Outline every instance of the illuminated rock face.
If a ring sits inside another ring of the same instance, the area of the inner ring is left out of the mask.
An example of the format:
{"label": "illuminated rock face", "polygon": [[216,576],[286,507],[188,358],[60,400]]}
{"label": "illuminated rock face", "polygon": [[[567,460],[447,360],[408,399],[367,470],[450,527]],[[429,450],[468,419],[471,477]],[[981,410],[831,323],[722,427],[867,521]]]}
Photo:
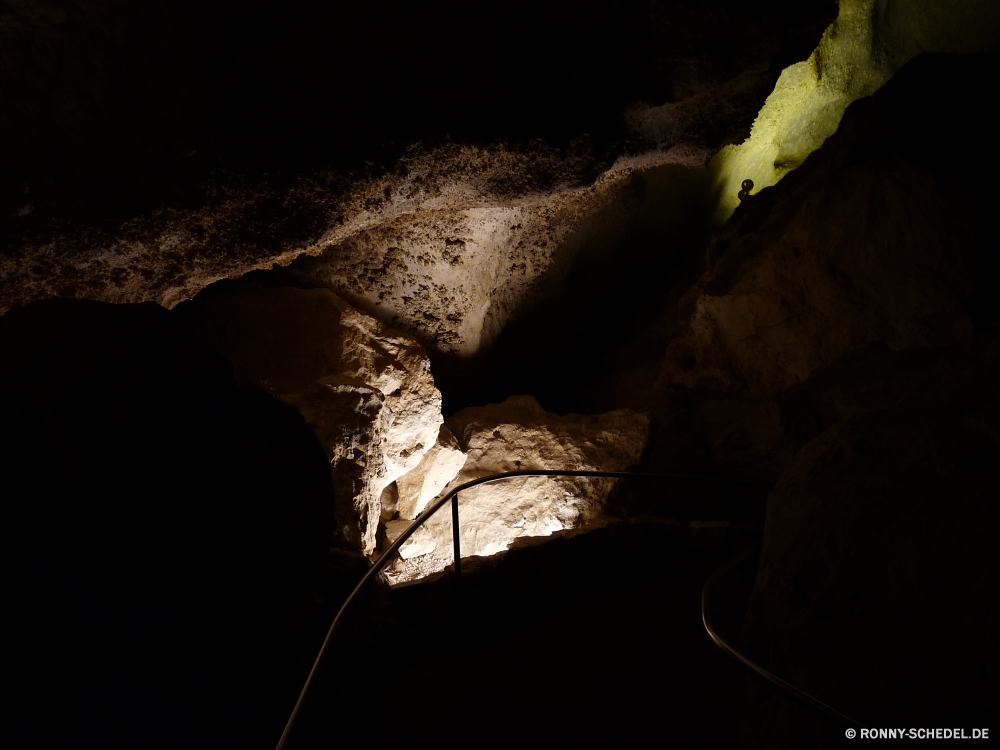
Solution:
{"label": "illuminated rock face", "polygon": [[373,187],[382,198],[374,207],[356,215],[351,224],[340,227],[286,269],[274,272],[285,284],[332,289],[362,310],[416,337],[424,346],[449,354],[472,355],[493,341],[513,313],[539,294],[538,279],[548,275],[550,284],[557,283],[572,261],[576,245],[566,240],[577,225],[611,202],[628,179],[628,171],[618,170],[593,185],[580,185],[577,164],[552,157],[533,162],[502,150],[464,149],[438,153],[409,163],[406,178],[392,177]]}
{"label": "illuminated rock face", "polygon": [[397,480],[397,508],[399,516],[404,519],[414,520],[426,507],[455,477],[466,463],[467,456],[447,426],[442,425],[437,442],[424,455],[417,467],[408,472]]}
{"label": "illuminated rock face", "polygon": [[873,94],[913,57],[922,52],[973,54],[1000,54],[1000,16],[991,0],[973,0],[959,4],[944,0],[918,0],[909,3],[896,0],[840,0],[838,18],[828,27],[814,52],[806,59],[786,67],[758,114],[749,138],[743,143],[724,146],[712,159],[710,167],[720,193],[717,221],[725,220],[737,206],[739,185],[746,177],[753,180],[758,189],[773,185],[799,166],[837,130],[845,110],[853,102]]}
{"label": "illuminated rock face", "polygon": [[[592,416],[572,414],[561,416],[545,412],[531,396],[513,396],[503,403],[465,409],[445,422],[468,459],[440,494],[473,479],[501,472],[532,469],[621,471],[637,467],[649,435],[649,416],[624,409]],[[519,478],[479,486],[460,493],[460,519],[462,556],[489,555],[504,551],[516,538],[528,536],[547,536],[557,531],[583,528],[600,522],[603,504],[614,480],[575,478]],[[403,560],[391,567],[386,575],[391,582],[411,581],[442,569],[453,562],[452,532],[449,508],[445,507],[423,526],[425,530],[401,549]],[[400,506],[412,514],[417,504],[403,494],[404,483],[400,489]],[[407,525],[405,516],[389,527],[390,540]]]}
{"label": "illuminated rock face", "polygon": [[[781,183],[745,200],[707,253],[708,271],[681,306],[680,334],[669,349],[659,385],[674,390],[676,414],[688,413],[666,428],[677,444],[700,433],[718,464],[747,471],[767,463],[777,485],[770,497],[761,565],[745,626],[742,651],[782,677],[868,726],[916,726],[930,714],[943,726],[972,726],[996,704],[998,604],[997,413],[1000,253],[994,224],[993,187],[999,167],[995,149],[976,146],[990,137],[990,105],[977,93],[999,74],[997,58],[925,57],[915,59],[874,95],[849,107],[837,133]],[[747,748],[832,747],[828,724],[755,687],[744,731]],[[927,91],[935,91],[935,108],[926,108]],[[928,150],[933,142],[950,144],[948,149]]]}
{"label": "illuminated rock face", "polygon": [[[990,117],[976,91],[996,74],[997,58],[923,56],[912,61],[876,94],[849,107],[837,133],[784,180],[747,198],[704,250],[700,274],[665,297],[660,320],[615,352],[616,374],[594,385],[582,404],[594,412],[623,405],[656,412],[651,462],[670,470],[700,464],[774,481],[804,444],[843,418],[892,405],[892,390],[869,396],[853,387],[865,361],[886,380],[899,375],[879,358],[882,354],[909,351],[964,344],[998,319],[996,234],[991,225],[995,154],[986,148],[975,158],[956,158],[956,154],[979,153],[976,144],[988,139]],[[939,109],[926,109],[926,91],[937,91]],[[936,138],[955,145],[951,149],[927,150]]]}
{"label": "illuminated rock face", "polygon": [[[0,202],[13,189],[10,211],[0,208],[15,230],[28,227],[17,252],[0,257],[0,309],[52,294],[117,302],[155,301],[169,309],[216,281],[279,265],[280,283],[330,289],[357,308],[414,337],[429,350],[467,357],[488,347],[513,317],[539,299],[556,295],[583,245],[612,247],[636,205],[628,200],[633,173],[667,164],[700,169],[723,144],[740,142],[781,69],[772,64],[788,38],[804,34],[812,41],[794,59],[806,55],[832,14],[832,1],[794,10],[780,0],[718,12],[692,0],[664,5],[628,1],[612,13],[571,13],[583,36],[568,32],[562,10],[515,21],[477,10],[426,25],[420,11],[421,57],[460,43],[475,45],[476,66],[456,71],[452,59],[414,85],[397,74],[412,63],[405,45],[392,45],[352,75],[353,87],[343,87],[343,58],[355,59],[341,44],[318,54],[317,29],[349,22],[328,10],[284,9],[268,62],[242,37],[204,33],[187,47],[179,73],[163,65],[165,80],[145,81],[146,59],[135,71],[140,100],[110,104],[118,85],[98,73],[88,87],[59,74],[81,59],[89,71],[114,70],[133,48],[171,49],[162,39],[184,39],[193,20],[155,0],[123,18],[113,34],[100,33],[118,4],[91,0],[71,13],[86,35],[64,35],[62,14],[25,7],[0,20],[0,39],[11,71],[29,68],[34,55],[59,60],[27,86],[0,73],[0,93],[12,90],[26,100],[0,114],[0,132],[15,134],[10,150],[27,175],[63,171],[32,156],[50,131],[63,144],[87,144],[64,169],[75,179],[102,175],[101,186],[117,185],[121,166],[134,159],[146,181],[150,164],[164,161],[184,174],[209,170],[212,149],[191,139],[207,127],[224,153],[250,143],[268,153],[267,178],[219,169],[205,179],[193,198],[126,215],[111,226],[48,227],[36,179],[0,181]],[[526,33],[560,69],[555,87],[530,57],[479,56],[480,38],[513,23],[501,37],[505,45]],[[311,153],[288,168],[271,169],[270,151]],[[541,109],[566,125],[541,139],[536,120]],[[197,104],[221,84],[223,105],[200,113]],[[153,38],[143,44],[125,44],[129,23]],[[254,91],[245,91],[246,69],[267,68]],[[455,145],[447,134],[466,117],[474,124]],[[244,21],[268,37],[267,14]],[[516,135],[494,127],[499,117],[518,122]],[[377,25],[403,23],[408,11],[399,9]],[[39,104],[52,91],[60,91],[60,108]],[[214,67],[238,71],[235,88]],[[89,113],[87,117],[48,116],[49,110]],[[139,137],[138,123],[150,123],[149,138]],[[652,64],[635,63],[640,48]],[[337,88],[336,98],[316,93]],[[608,54],[609,45],[628,54]]]}
{"label": "illuminated rock face", "polygon": [[298,408],[319,437],[331,463],[341,529],[348,542],[370,552],[374,550],[384,488],[415,467],[437,439],[442,420],[440,392],[436,389],[425,352],[416,342],[351,307],[329,291],[262,287],[256,283],[240,282],[200,302],[201,335],[233,362],[237,379],[253,381]]}

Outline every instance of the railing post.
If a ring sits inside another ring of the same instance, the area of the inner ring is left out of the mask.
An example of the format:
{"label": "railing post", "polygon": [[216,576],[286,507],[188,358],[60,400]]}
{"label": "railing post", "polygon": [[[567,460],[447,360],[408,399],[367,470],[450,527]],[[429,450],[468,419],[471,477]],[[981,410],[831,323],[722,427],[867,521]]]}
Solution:
{"label": "railing post", "polygon": [[452,524],[453,530],[454,564],[455,586],[457,596],[457,594],[461,579],[461,562],[460,539],[459,510],[458,505],[459,493],[455,493],[452,499]]}

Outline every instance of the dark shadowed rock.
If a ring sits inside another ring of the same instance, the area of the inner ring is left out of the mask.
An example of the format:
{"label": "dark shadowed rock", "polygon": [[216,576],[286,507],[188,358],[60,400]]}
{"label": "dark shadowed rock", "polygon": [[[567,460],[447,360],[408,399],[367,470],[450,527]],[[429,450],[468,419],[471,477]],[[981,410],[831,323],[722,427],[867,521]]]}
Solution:
{"label": "dark shadowed rock", "polygon": [[414,467],[435,442],[441,423],[441,394],[435,386],[426,352],[416,341],[350,306],[326,289],[305,290],[281,287],[266,288],[244,280],[211,288],[189,305],[191,321],[198,320],[198,335],[232,362],[237,380],[252,382],[297,408],[316,435],[330,462],[334,489],[340,501],[336,512],[342,542],[369,554],[374,552],[383,490]]}
{"label": "dark shadowed rock", "polygon": [[8,677],[18,694],[17,747],[269,747],[275,742],[303,678],[303,666],[316,642],[314,596],[333,525],[330,479],[322,449],[295,409],[250,386],[236,388],[229,363],[178,324],[177,317],[153,304],[121,306],[56,299],[30,306],[0,319],[0,412],[9,581],[8,598],[16,647]]}
{"label": "dark shadowed rock", "polygon": [[[1000,495],[996,469],[1000,462],[1000,351],[996,332],[972,351],[953,354],[950,368],[924,390],[902,393],[896,404],[837,423],[803,448],[785,472],[769,500],[765,548],[742,639],[745,652],[788,681],[868,726],[987,727],[1000,700],[1000,656],[994,635],[1000,628]],[[760,687],[754,690],[747,727],[747,748],[833,747],[840,738],[838,728]]]}

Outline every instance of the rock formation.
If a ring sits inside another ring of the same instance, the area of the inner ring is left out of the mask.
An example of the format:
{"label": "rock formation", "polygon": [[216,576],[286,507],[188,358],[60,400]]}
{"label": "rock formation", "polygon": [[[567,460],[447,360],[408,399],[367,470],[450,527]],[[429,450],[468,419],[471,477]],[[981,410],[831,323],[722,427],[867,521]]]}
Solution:
{"label": "rock formation", "polygon": [[[932,134],[951,133],[955,143],[976,143],[987,118],[975,93],[977,76],[988,77],[995,64],[987,58],[929,57],[912,61],[883,91],[850,107],[838,132],[781,183],[749,196],[703,252],[700,274],[666,295],[666,303],[643,332],[608,352],[609,369],[618,373],[592,388],[589,409],[620,403],[657,412],[657,460],[674,467],[703,461],[774,479],[802,444],[800,424],[818,419],[810,392],[831,389],[842,368],[852,369],[850,361],[882,350],[901,351],[965,343],[1000,317],[988,285],[997,272],[996,242],[986,221],[989,166],[984,160],[961,160],[925,151]],[[919,91],[937,89],[948,106],[933,118],[924,111]],[[643,368],[633,366],[639,350],[664,353],[659,362],[646,354]]]}
{"label": "rock formation", "polygon": [[[910,369],[920,386],[896,392],[891,405],[845,418],[808,443],[788,466],[770,499],[764,551],[744,634],[743,649],[748,655],[811,694],[870,726],[922,726],[931,715],[943,725],[972,727],[988,721],[1000,696],[994,675],[1000,659],[994,634],[1000,626],[1000,610],[996,595],[1000,582],[996,465],[1000,464],[1000,402],[996,386],[1000,356],[997,330],[975,345],[937,351],[927,364]],[[747,747],[832,746],[828,724],[755,687]],[[876,380],[868,390],[879,391],[882,384]]]}
{"label": "rock formation", "polygon": [[238,380],[254,382],[297,408],[318,436],[330,462],[335,490],[339,499],[338,520],[347,543],[372,553],[382,512],[381,500],[384,489],[419,463],[422,456],[434,445],[442,421],[440,392],[435,387],[425,352],[414,340],[355,310],[329,291],[262,287],[253,281],[232,284],[196,301],[201,336],[232,362]]}
{"label": "rock formation", "polygon": [[[467,458],[455,475],[439,492],[439,496],[467,481],[497,473],[527,469],[625,471],[638,466],[649,435],[649,417],[624,409],[597,415],[556,415],[545,412],[531,396],[513,396],[503,403],[464,409],[444,423]],[[518,537],[547,536],[557,531],[583,529],[600,522],[603,504],[615,480],[603,479],[535,477],[514,479],[477,486],[459,494],[462,556],[489,555],[504,551]],[[451,517],[447,507],[442,509],[401,550],[402,560],[388,571],[387,576],[393,582],[412,580],[440,570],[453,562]],[[430,499],[406,493],[415,484],[400,483],[400,518],[389,527],[390,542]],[[448,447],[443,448],[424,457],[427,464],[417,468],[420,476],[431,472],[448,459]]]}
{"label": "rock formation", "polygon": [[[18,106],[2,114],[4,215],[16,252],[0,256],[0,310],[53,294],[118,302],[156,301],[171,308],[217,280],[292,263],[282,282],[329,288],[352,305],[417,338],[427,349],[467,356],[487,347],[516,313],[557,291],[582,245],[606,246],[635,208],[628,199],[632,173],[667,163],[701,167],[721,145],[740,141],[785,64],[806,56],[834,14],[833,2],[797,9],[779,1],[717,13],[691,1],[661,6],[629,1],[614,18],[567,9],[531,10],[532,23],[479,8],[469,18],[399,7],[376,23],[421,28],[438,42],[421,42],[422,55],[444,54],[449,60],[427,68],[422,86],[403,85],[394,71],[410,67],[409,44],[387,45],[374,63],[365,48],[329,44],[318,30],[352,22],[301,1],[275,18],[275,8],[244,15],[232,0],[220,0],[194,20],[186,7],[156,2],[133,8],[117,0],[71,3],[56,2],[50,13],[19,2],[0,24],[6,66],[0,87]],[[545,47],[565,67],[558,86],[544,85],[529,56],[481,55],[481,35],[495,33],[504,49]],[[136,58],[128,96],[119,96],[110,71],[119,60]],[[244,26],[265,38],[276,25],[291,35],[260,50]],[[447,53],[458,41],[479,64],[456,67]],[[129,162],[163,167],[155,178],[126,175]],[[87,87],[76,86],[68,71],[80,65],[95,72]],[[51,113],[40,101],[58,90],[66,108]],[[68,200],[83,206],[66,225],[58,212]],[[496,93],[483,90],[483,81],[518,81]],[[342,86],[345,68],[370,83]],[[536,22],[552,30],[543,43],[533,37]],[[667,102],[684,114],[648,114]],[[18,69],[37,71],[24,85],[12,73]],[[594,54],[610,44],[622,50],[619,55]],[[59,140],[55,147],[43,143],[46,131]],[[246,69],[260,72],[248,89]],[[371,93],[388,85],[396,97]],[[603,68],[612,63],[621,74],[613,77]]]}
{"label": "rock formation", "polygon": [[[976,144],[987,119],[975,82],[995,76],[996,60],[921,57],[907,66],[875,96],[850,106],[838,132],[782,183],[748,198],[706,252],[707,272],[676,308],[684,317],[666,354],[659,382],[676,418],[684,409],[715,461],[737,468],[754,463],[779,481],[769,500],[764,552],[743,638],[748,654],[781,676],[867,725],[915,725],[932,714],[944,725],[980,724],[998,694],[993,675],[1000,661],[986,634],[1000,626],[994,579],[997,575],[994,465],[999,457],[995,426],[998,310],[992,290],[999,281],[998,248],[985,203],[997,159],[959,160],[925,151],[931,136],[953,143]],[[834,746],[828,725],[756,688],[746,733],[746,747]],[[939,90],[942,109],[933,117],[923,110],[923,91]]]}
{"label": "rock formation", "polygon": [[[682,311],[691,311],[683,331],[667,350],[664,378],[691,388],[699,384],[752,397],[769,397],[807,379],[810,374],[847,353],[877,341],[896,351],[968,340],[973,329],[964,305],[973,291],[972,251],[977,240],[960,193],[936,184],[926,172],[908,164],[887,162],[890,143],[857,141],[875,133],[854,120],[840,132],[828,152],[795,174],[792,194],[751,196],[728,229],[715,239],[709,251],[710,269],[681,302]],[[849,158],[862,150],[879,156],[865,160]]]}
{"label": "rock formation", "polygon": [[417,466],[397,481],[397,511],[400,518],[414,520],[434,498],[438,497],[449,483],[456,477],[467,461],[467,455],[447,426],[442,425],[437,441],[423,457]]}
{"label": "rock formation", "polygon": [[[334,4],[177,0],[2,0],[0,13],[0,458],[12,488],[15,636],[26,645],[13,667],[25,726],[56,748],[99,736],[105,747],[253,746],[269,733],[310,641],[317,568],[359,554],[322,555],[332,545],[374,552],[441,493],[470,478],[514,468],[627,468],[642,458],[649,469],[764,479],[776,484],[743,645],[760,663],[870,725],[981,725],[998,702],[997,411],[1000,251],[993,219],[998,161],[992,147],[1000,13],[995,0],[877,0],[728,2],[623,0],[614,6],[513,3],[446,14],[423,4]],[[599,524],[608,488],[604,482],[525,480],[462,493],[463,552],[474,556],[503,550],[519,537]],[[795,709],[754,690],[745,722],[745,748],[821,747],[832,735]],[[451,530],[447,512],[411,539],[389,578],[408,581],[451,564]],[[338,516],[329,519],[332,475]]]}

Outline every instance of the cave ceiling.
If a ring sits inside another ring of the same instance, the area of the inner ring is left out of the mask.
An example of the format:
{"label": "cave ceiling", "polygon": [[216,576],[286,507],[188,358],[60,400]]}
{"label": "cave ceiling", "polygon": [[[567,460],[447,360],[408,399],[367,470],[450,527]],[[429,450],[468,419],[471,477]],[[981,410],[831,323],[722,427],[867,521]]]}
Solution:
{"label": "cave ceiling", "polygon": [[305,2],[138,3],[121,0],[0,3],[0,311],[53,295],[116,302],[154,301],[171,308],[218,280],[273,268],[271,283],[328,288],[369,314],[414,336],[436,357],[467,359],[490,349],[507,326],[559,293],[577,260],[636,236],[668,249],[698,241],[733,212],[742,180],[752,178],[758,190],[779,180],[833,133],[848,103],[875,90],[919,50],[990,51],[995,45],[996,11],[971,2],[955,13],[929,1],[913,11],[886,0],[853,0],[837,3],[630,2],[584,8],[566,3],[418,7],[390,2],[343,8]]}
{"label": "cave ceiling", "polygon": [[[363,309],[416,335],[428,348],[467,357],[492,341],[512,314],[526,306],[539,275],[560,275],[581,243],[573,232],[602,210],[620,214],[632,173],[662,164],[702,167],[725,144],[741,142],[784,66],[806,58],[836,14],[835,3],[632,2],[586,7],[563,2],[465,6],[368,3],[347,7],[304,2],[128,2],[124,0],[45,1],[0,3],[0,230],[3,241],[1,310],[53,295],[119,302],[155,301],[170,308],[217,280],[315,256],[297,270],[301,283],[329,286]],[[606,233],[618,232],[613,215]]]}

